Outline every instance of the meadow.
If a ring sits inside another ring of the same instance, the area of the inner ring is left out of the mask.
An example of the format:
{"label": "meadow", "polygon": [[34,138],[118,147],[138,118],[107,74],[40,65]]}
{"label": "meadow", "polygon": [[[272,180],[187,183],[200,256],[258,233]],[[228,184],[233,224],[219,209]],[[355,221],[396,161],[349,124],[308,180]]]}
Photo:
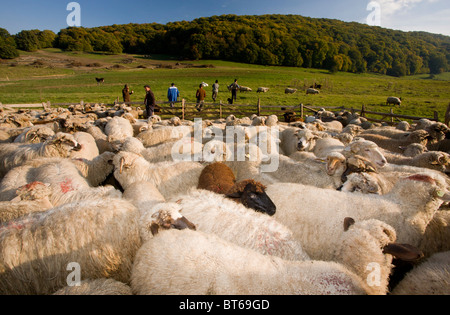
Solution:
{"label": "meadow", "polygon": [[[331,73],[325,70],[272,66],[263,66],[213,60],[187,61],[174,60],[167,56],[109,55],[97,53],[68,53],[52,48],[32,53],[22,52],[17,60],[0,62],[0,102],[4,104],[15,104],[47,102],[56,103],[70,103],[82,101],[92,103],[113,103],[115,99],[122,100],[121,91],[125,83],[135,92],[131,97],[131,101],[143,101],[145,93],[143,86],[149,83],[158,101],[165,101],[168,88],[173,81],[179,89],[182,97],[189,102],[195,102],[195,94],[199,84],[204,81],[211,86],[217,79],[220,85],[219,100],[225,103],[230,94],[226,88],[236,78],[239,84],[253,88],[252,92],[238,93],[238,104],[256,104],[259,98],[262,105],[272,105],[295,106],[301,103],[315,107],[343,106],[360,109],[363,104],[368,111],[389,112],[390,106],[386,106],[386,97],[391,96],[402,97],[402,105],[394,108],[394,113],[414,116],[433,117],[433,112],[437,111],[441,121],[450,102],[450,73],[444,73],[431,78],[427,74],[399,78],[376,74]],[[317,95],[306,95],[304,88],[314,83],[322,84],[321,94]],[[298,93],[288,95],[284,93],[286,87],[298,88]],[[263,86],[271,89],[266,93],[256,93],[257,88]],[[212,102],[210,88],[206,86],[207,94],[207,102]],[[106,79],[104,84],[97,84],[95,77]]]}

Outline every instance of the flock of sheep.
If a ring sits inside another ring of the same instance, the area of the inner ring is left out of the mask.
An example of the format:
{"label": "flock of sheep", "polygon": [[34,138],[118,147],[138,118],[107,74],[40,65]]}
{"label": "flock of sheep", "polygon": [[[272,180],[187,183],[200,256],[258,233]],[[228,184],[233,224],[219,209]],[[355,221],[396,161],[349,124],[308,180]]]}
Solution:
{"label": "flock of sheep", "polygon": [[447,210],[450,199],[448,173],[450,169],[450,130],[446,125],[424,119],[411,124],[403,122],[391,127],[369,122],[356,114],[321,110],[304,122],[283,123],[275,116],[238,118],[233,115],[216,121],[182,121],[176,117],[166,121],[155,115],[144,121],[141,110],[123,105],[110,108],[86,104],[63,109],[23,110],[15,112],[0,108],[0,294],[186,294],[191,295],[330,294],[450,294],[450,216]]}

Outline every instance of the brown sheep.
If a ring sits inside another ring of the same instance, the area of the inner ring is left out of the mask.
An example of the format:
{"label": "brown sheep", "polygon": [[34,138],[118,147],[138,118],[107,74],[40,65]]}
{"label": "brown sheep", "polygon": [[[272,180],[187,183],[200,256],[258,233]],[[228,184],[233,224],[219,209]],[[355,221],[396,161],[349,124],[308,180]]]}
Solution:
{"label": "brown sheep", "polygon": [[277,208],[265,192],[266,187],[260,183],[250,179],[241,181],[236,183],[235,175],[229,167],[222,163],[218,162],[209,165],[204,168],[199,179],[198,189],[203,189],[226,195],[229,198],[241,203],[248,208],[254,209],[256,211],[266,213],[269,215],[274,215]]}

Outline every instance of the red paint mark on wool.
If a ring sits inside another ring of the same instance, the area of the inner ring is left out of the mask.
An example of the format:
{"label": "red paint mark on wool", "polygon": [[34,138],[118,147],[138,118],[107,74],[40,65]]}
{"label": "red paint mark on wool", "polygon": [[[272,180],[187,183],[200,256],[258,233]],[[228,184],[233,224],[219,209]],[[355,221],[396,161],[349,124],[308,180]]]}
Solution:
{"label": "red paint mark on wool", "polygon": [[41,185],[45,185],[41,182],[36,182],[38,181],[34,182],[28,184],[24,186],[26,190],[36,189],[35,188],[37,187],[35,186]]}
{"label": "red paint mark on wool", "polygon": [[66,193],[70,191],[74,191],[74,189],[72,185],[72,180],[70,179],[66,179],[66,180],[60,183],[61,191],[64,193]]}
{"label": "red paint mark on wool", "polygon": [[407,177],[407,179],[412,180],[425,182],[433,184],[434,182],[435,184],[435,180],[429,176],[427,175],[418,174],[414,175]]}

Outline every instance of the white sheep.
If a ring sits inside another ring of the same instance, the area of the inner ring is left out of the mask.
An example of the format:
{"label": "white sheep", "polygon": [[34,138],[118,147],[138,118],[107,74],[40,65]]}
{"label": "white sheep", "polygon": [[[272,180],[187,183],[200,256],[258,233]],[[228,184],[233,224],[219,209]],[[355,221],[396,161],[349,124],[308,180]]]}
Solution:
{"label": "white sheep", "polygon": [[389,137],[385,137],[380,135],[364,134],[360,134],[359,136],[364,139],[376,143],[380,147],[388,151],[395,153],[402,153],[402,147],[406,146],[413,143],[418,143],[426,146],[428,141],[429,135],[428,131],[422,130],[418,130],[410,133],[407,136],[400,139],[393,139]]}
{"label": "white sheep", "polygon": [[289,156],[294,153],[298,151],[311,151],[315,144],[315,141],[321,137],[328,137],[328,135],[322,134],[312,131],[308,129],[288,128],[281,132],[280,137],[281,142],[280,146],[285,155]]}
{"label": "white sheep", "polygon": [[161,233],[150,241],[146,242],[139,250],[133,266],[131,286],[134,293],[140,295],[152,294],[223,295],[276,295],[299,294],[305,295],[324,294],[365,294],[368,290],[367,285],[358,277],[339,264],[331,262],[313,261],[286,261],[280,258],[261,254],[226,241],[213,234],[207,234],[200,231],[183,231],[169,230]]}
{"label": "white sheep", "polygon": [[266,214],[259,213],[227,198],[223,195],[209,191],[200,189],[201,190],[191,190],[187,194],[175,196],[170,201],[176,201],[182,214],[197,226],[197,229],[206,233],[213,233],[226,240],[240,246],[252,249],[260,253],[267,255],[277,256],[287,260],[302,260],[309,259],[302,249],[301,244],[295,241],[290,230]]}
{"label": "white sheep", "polygon": [[265,124],[268,127],[274,127],[278,125],[278,116],[276,115],[271,115],[266,119]]}
{"label": "white sheep", "polygon": [[14,139],[14,143],[37,143],[44,142],[49,139],[55,135],[55,132],[50,128],[46,126],[32,126],[34,127],[25,128],[25,130],[18,136]]}
{"label": "white sheep", "polygon": [[50,191],[49,186],[40,182],[34,182],[20,187],[17,191],[17,197],[10,201],[4,201],[0,202],[0,224],[23,216],[33,212],[38,212],[47,210],[53,207],[49,200]]}
{"label": "white sheep", "polygon": [[275,218],[292,230],[296,237],[302,244],[306,252],[314,259],[329,259],[335,244],[336,237],[341,231],[340,227],[342,220],[346,217],[351,217],[358,221],[373,219],[381,220],[394,227],[397,233],[397,241],[418,246],[428,224],[439,207],[448,197],[443,179],[439,176],[432,178],[425,175],[414,175],[400,180],[389,193],[383,196],[373,195],[354,194],[322,189],[304,185],[288,183],[278,183],[268,186],[266,191],[277,207]]}
{"label": "white sheep", "polygon": [[153,164],[144,159],[143,157],[130,152],[122,152],[116,154],[114,158],[114,165],[115,167],[114,176],[125,190],[131,184],[138,181],[148,181],[155,185],[166,198],[175,194],[178,194],[198,185],[198,180],[203,169],[202,164],[195,162],[162,162]]}
{"label": "white sheep", "polygon": [[176,126],[174,127],[161,127],[150,130],[145,131],[139,134],[136,138],[142,141],[144,147],[150,147],[161,144],[165,142],[178,140],[188,136],[192,136],[193,131],[193,127],[181,126]]}
{"label": "white sheep", "polygon": [[133,137],[134,133],[133,127],[129,120],[121,117],[113,117],[106,125],[104,131],[107,137],[108,142],[109,142],[115,146],[119,146],[125,139],[129,137]]}
{"label": "white sheep", "polygon": [[286,88],[285,90],[285,94],[293,94],[298,91],[296,90],[298,89],[292,88]]}
{"label": "white sheep", "polygon": [[423,251],[425,257],[429,257],[433,254],[440,252],[446,251],[450,251],[450,212],[446,210],[440,210],[435,213],[432,219],[428,225],[420,242],[419,249]]}
{"label": "white sheep", "polygon": [[[18,188],[31,182],[36,181],[42,182],[50,185],[51,192],[49,198],[54,207],[71,201],[91,198],[94,196],[109,196],[120,197],[121,193],[110,186],[94,188],[89,181],[96,182],[100,182],[104,180],[108,174],[112,172],[113,167],[110,163],[113,153],[106,152],[95,160],[87,164],[81,161],[74,161],[75,163],[68,159],[54,158],[50,158],[34,160],[12,170],[5,176],[0,185],[0,200],[5,201],[11,200],[15,197],[15,193]],[[104,156],[105,154],[110,156]]]}
{"label": "white sheep", "polygon": [[265,93],[269,91],[269,88],[265,87],[258,87],[257,92],[258,93]]}
{"label": "white sheep", "polygon": [[415,267],[410,271],[406,275],[394,289],[392,293],[394,295],[450,295],[450,285],[449,281],[450,277],[450,251],[445,251],[447,252],[436,253],[425,261]]}
{"label": "white sheep", "polygon": [[414,157],[409,157],[403,156],[396,154],[392,154],[386,153],[384,154],[388,162],[393,164],[400,165],[406,165],[430,169],[442,172],[446,174],[450,173],[450,154],[445,152],[433,151],[425,152]]}
{"label": "white sheep", "polygon": [[76,159],[81,159],[92,160],[99,156],[99,150],[96,143],[95,139],[91,134],[84,132],[77,132],[73,134],[75,139],[81,147],[81,149],[76,151],[72,151],[69,158]]}
{"label": "white sheep", "polygon": [[395,105],[401,105],[402,100],[400,99],[402,98],[396,97],[391,96],[389,97],[388,97],[386,101],[386,105],[394,104]]}
{"label": "white sheep", "polygon": [[139,230],[139,212],[135,206],[125,200],[117,199],[102,199],[98,198],[63,205],[41,213],[35,213],[17,220],[11,221],[0,229],[0,294],[50,294],[68,285],[68,276],[73,269],[78,267],[84,279],[110,278],[126,283],[130,280],[132,264],[135,254],[141,245]]}
{"label": "white sheep", "polygon": [[177,141],[172,141],[163,143],[149,148],[145,148],[142,142],[136,138],[132,137],[126,139],[124,143],[121,147],[121,151],[131,152],[142,155],[147,161],[154,163],[168,161],[193,161],[195,156],[202,156],[203,144],[198,142],[193,138],[183,138]]}
{"label": "white sheep", "polygon": [[243,86],[240,86],[239,89],[240,92],[250,92],[253,90],[249,87]]}
{"label": "white sheep", "polygon": [[28,161],[36,158],[51,157],[69,157],[72,151],[76,151],[81,149],[81,147],[71,134],[57,133],[56,135],[43,143],[25,144],[0,144],[0,177],[3,177],[11,169],[21,165]]}
{"label": "white sheep", "polygon": [[314,157],[305,157],[298,161],[292,159],[292,158],[281,155],[278,156],[279,162],[278,168],[273,172],[269,172],[265,175],[280,182],[300,183],[306,185],[311,185],[322,188],[336,189],[342,185],[341,178],[346,169],[346,158],[341,154],[337,152],[329,154],[326,158],[326,163],[321,162]]}
{"label": "white sheep", "polygon": [[321,92],[318,90],[313,88],[309,88],[306,90],[306,94],[314,94],[312,95],[316,94],[318,94]]}
{"label": "white sheep", "polygon": [[123,296],[128,295],[132,295],[132,291],[130,286],[121,282],[117,281],[113,279],[99,279],[95,280],[85,280],[80,282],[79,285],[72,286],[68,286],[57,291],[52,295],[71,295],[69,296],[78,295],[82,296],[91,295],[97,295],[95,296],[104,295],[112,296],[116,295]]}

